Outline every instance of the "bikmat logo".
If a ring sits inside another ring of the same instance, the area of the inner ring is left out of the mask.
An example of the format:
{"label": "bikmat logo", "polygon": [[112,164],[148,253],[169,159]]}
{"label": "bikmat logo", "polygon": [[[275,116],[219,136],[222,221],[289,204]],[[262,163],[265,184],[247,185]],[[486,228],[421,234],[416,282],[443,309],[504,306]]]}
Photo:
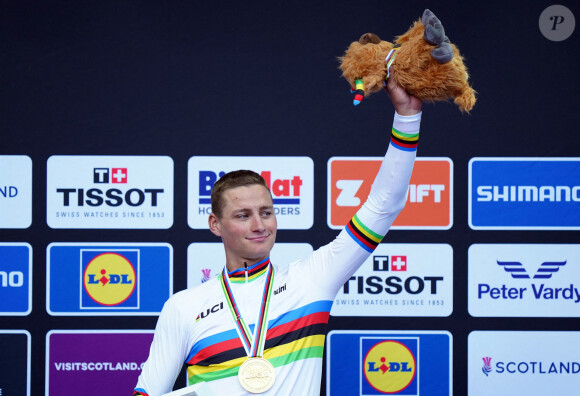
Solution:
{"label": "bikmat logo", "polygon": [[282,229],[306,229],[312,227],[313,217],[313,164],[311,159],[307,157],[192,157],[189,161],[188,191],[189,211],[188,220],[191,228],[207,228],[207,218],[211,211],[211,191],[216,181],[227,172],[239,169],[250,169],[260,174],[264,179],[272,195],[275,213],[278,221],[278,227]]}
{"label": "bikmat logo", "polygon": [[168,228],[172,225],[173,163],[169,157],[82,157],[54,156],[48,159],[47,206],[47,221],[52,228]]}
{"label": "bikmat logo", "polygon": [[[406,205],[393,224],[392,229],[449,229],[452,225],[453,213],[452,206],[453,184],[453,162],[448,158],[417,158],[415,164],[408,191]],[[328,183],[327,190],[328,206],[327,222],[329,227],[333,229],[342,229],[354,215],[364,202],[370,191],[373,182],[380,168],[383,158],[347,157],[333,157],[328,162]]]}
{"label": "bikmat logo", "polygon": [[361,380],[362,395],[381,395],[385,394],[406,395],[418,395],[418,338],[404,338],[384,340],[377,343],[376,339],[363,339],[361,345],[361,357],[364,376]]}
{"label": "bikmat logo", "polygon": [[580,158],[472,158],[469,164],[469,224],[472,229],[518,229],[575,230],[580,229]]}

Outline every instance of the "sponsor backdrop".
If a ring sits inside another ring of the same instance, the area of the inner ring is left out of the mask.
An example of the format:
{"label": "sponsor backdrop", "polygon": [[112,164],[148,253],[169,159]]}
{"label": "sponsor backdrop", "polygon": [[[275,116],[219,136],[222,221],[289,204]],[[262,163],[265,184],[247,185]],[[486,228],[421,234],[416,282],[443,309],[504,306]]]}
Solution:
{"label": "sponsor backdrop", "polygon": [[[331,241],[365,199],[387,144],[394,109],[382,92],[354,106],[348,85],[340,76],[337,59],[349,44],[369,30],[388,40],[403,32],[429,7],[442,21],[447,35],[464,56],[478,100],[471,114],[462,114],[453,103],[425,104],[418,155],[406,206],[383,243],[341,289],[331,312],[321,395],[572,395],[580,386],[580,156],[578,134],[578,4],[570,1],[454,2],[397,1],[199,2],[104,1],[94,2],[1,3],[0,8],[1,91],[0,202],[0,395],[69,395],[72,388],[86,395],[129,395],[148,352],[156,320],[165,300],[174,293],[214,277],[224,263],[219,240],[207,230],[210,188],[223,172],[244,167],[262,173],[272,191],[280,231],[271,260],[283,266]],[[183,372],[176,382],[176,389],[186,384]]]}

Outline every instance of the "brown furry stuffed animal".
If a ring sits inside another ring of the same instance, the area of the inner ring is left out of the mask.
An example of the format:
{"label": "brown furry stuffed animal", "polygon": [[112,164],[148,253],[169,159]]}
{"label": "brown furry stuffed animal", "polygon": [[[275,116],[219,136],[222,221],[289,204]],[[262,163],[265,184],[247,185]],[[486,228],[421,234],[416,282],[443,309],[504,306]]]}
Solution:
{"label": "brown furry stuffed animal", "polygon": [[387,77],[394,78],[408,93],[428,102],[442,101],[453,98],[461,111],[468,112],[472,109],[476,101],[475,92],[468,83],[468,72],[457,47],[449,41],[439,20],[430,10],[426,9],[421,19],[415,22],[406,33],[396,38],[394,44],[382,40],[374,33],[365,33],[357,42],[353,42],[339,60],[343,76],[356,90],[354,105],[359,104],[363,97],[380,90],[386,82]]}

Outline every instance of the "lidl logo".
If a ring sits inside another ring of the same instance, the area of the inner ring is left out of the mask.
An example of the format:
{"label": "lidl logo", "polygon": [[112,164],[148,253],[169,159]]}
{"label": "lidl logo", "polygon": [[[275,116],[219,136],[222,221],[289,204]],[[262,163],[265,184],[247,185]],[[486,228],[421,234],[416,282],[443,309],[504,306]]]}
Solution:
{"label": "lidl logo", "polygon": [[164,303],[172,293],[172,249],[170,245],[159,243],[53,243],[47,248],[48,266],[47,289],[47,311],[53,315],[158,315]]}
{"label": "lidl logo", "polygon": [[[453,163],[449,158],[425,158],[416,158],[408,192],[406,205],[395,221],[392,228],[397,229],[448,229],[452,227]],[[365,201],[382,162],[382,158],[358,157],[333,157],[328,162],[328,185],[327,189],[328,209],[327,220],[329,228],[338,229],[344,227]]]}
{"label": "lidl logo", "polygon": [[432,396],[448,396],[453,394],[452,383],[452,338],[450,332],[440,331],[395,331],[335,330],[328,333],[326,349],[326,360],[327,396],[344,395],[374,396],[379,395]]}
{"label": "lidl logo", "polygon": [[116,252],[83,250],[81,253],[83,260],[88,261],[84,267],[83,284],[85,292],[82,297],[90,297],[90,300],[86,298],[83,299],[84,306],[90,306],[94,304],[106,306],[118,306],[122,305],[127,306],[138,307],[138,301],[136,297],[131,300],[132,296],[138,297],[138,293],[135,293],[137,283],[138,251],[122,251]]}
{"label": "lidl logo", "polygon": [[216,181],[226,173],[237,169],[251,169],[262,176],[271,192],[279,229],[309,229],[313,223],[313,192],[314,180],[312,159],[308,157],[214,157],[196,156],[189,159],[188,166],[188,223],[191,228],[208,228],[207,218],[211,211],[211,191]]}
{"label": "lidl logo", "polygon": [[403,338],[378,341],[375,339],[362,339],[362,349],[365,354],[363,361],[364,378],[365,380],[362,385],[363,392],[369,395],[378,394],[417,394],[417,362],[416,360],[418,340],[413,338],[409,339]]}

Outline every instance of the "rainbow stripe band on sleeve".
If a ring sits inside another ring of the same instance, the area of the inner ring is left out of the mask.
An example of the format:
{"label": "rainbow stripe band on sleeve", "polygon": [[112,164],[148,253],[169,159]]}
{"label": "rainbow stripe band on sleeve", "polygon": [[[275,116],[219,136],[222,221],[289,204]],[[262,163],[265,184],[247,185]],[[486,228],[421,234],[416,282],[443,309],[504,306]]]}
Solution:
{"label": "rainbow stripe band on sleeve", "polygon": [[406,133],[399,131],[393,127],[391,137],[391,144],[400,149],[406,151],[416,151],[418,143],[419,137],[419,132],[413,133]]}
{"label": "rainbow stripe band on sleeve", "polygon": [[373,252],[384,237],[374,232],[365,226],[358,218],[356,213],[354,217],[353,217],[345,228],[348,234],[352,237],[354,241],[358,243],[362,248],[371,253]]}

